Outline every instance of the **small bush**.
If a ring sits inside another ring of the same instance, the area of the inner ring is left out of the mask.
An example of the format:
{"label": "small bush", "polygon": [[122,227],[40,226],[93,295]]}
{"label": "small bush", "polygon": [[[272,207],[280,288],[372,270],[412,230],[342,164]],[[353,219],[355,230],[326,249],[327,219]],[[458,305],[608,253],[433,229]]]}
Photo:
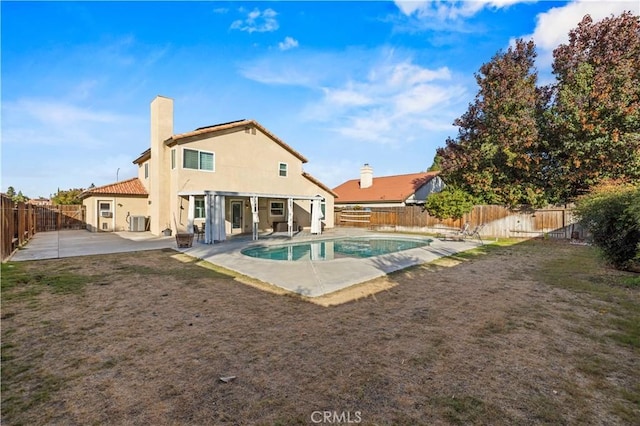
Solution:
{"label": "small bush", "polygon": [[474,206],[475,202],[474,198],[469,194],[458,188],[447,186],[443,191],[428,196],[425,203],[425,210],[431,215],[439,219],[460,219],[465,214],[471,212]]}
{"label": "small bush", "polygon": [[592,234],[594,244],[603,250],[604,257],[619,269],[628,269],[636,261],[640,260],[640,186],[635,186],[609,183],[596,188],[589,194],[578,200],[576,211],[582,224]]}

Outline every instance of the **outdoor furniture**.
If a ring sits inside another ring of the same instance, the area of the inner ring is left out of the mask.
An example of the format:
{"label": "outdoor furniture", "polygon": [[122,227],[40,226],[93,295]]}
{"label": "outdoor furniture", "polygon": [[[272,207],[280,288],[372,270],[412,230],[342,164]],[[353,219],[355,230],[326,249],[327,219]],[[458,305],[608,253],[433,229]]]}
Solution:
{"label": "outdoor furniture", "polygon": [[467,238],[472,238],[475,236],[482,243],[483,243],[482,239],[480,235],[480,231],[484,228],[485,224],[484,223],[477,226],[473,229],[473,231],[467,233]]}
{"label": "outdoor furniture", "polygon": [[442,240],[448,240],[463,241],[467,237],[469,230],[470,226],[467,221],[459,230],[455,230],[447,232],[441,232],[435,235],[436,237]]}
{"label": "outdoor furniture", "polygon": [[185,248],[192,247],[193,240],[194,234],[192,233],[177,233],[176,236],[176,241],[178,248]]}
{"label": "outdoor furniture", "polygon": [[194,233],[196,237],[196,241],[198,241],[201,239],[199,238],[204,238],[205,226],[205,224],[203,224],[201,230],[197,225],[193,225]]}

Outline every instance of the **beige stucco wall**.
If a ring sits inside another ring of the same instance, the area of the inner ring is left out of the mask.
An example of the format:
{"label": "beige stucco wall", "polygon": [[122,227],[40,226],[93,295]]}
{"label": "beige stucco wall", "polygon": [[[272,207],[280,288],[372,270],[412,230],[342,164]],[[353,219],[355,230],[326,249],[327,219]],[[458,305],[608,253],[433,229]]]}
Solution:
{"label": "beige stucco wall", "polygon": [[[99,196],[97,195],[88,197],[83,200],[83,204],[86,208],[86,213],[87,229],[93,232],[102,231],[129,231],[129,225],[127,216],[149,216],[148,205],[148,201],[146,197],[123,196]],[[99,202],[111,203],[112,213],[112,218],[103,218],[99,217],[98,206]],[[108,229],[102,228],[105,223]]]}
{"label": "beige stucco wall", "polygon": [[149,192],[150,184],[150,178],[148,177],[145,178],[145,164],[149,164],[151,160],[148,160],[138,165],[138,178],[145,188],[147,192]]}
{"label": "beige stucco wall", "polygon": [[[303,165],[302,161],[259,130],[246,132],[242,128],[235,131],[198,140],[186,141],[167,148],[166,157],[170,158],[171,148],[176,150],[176,168],[170,171],[172,192],[195,193],[206,191],[246,192],[275,195],[311,196],[320,195],[326,199],[325,227],[333,227],[333,196],[303,176]],[[214,153],[214,171],[209,171],[186,169],[182,168],[184,148]],[[225,201],[227,224],[227,232],[231,234],[231,201],[245,201],[243,207],[244,223],[243,232],[251,232],[251,210],[247,198],[228,196]],[[282,217],[272,217],[269,213],[269,201],[278,199],[270,197],[259,199],[260,229],[270,229],[275,221],[286,221],[286,214]],[[180,197],[171,197],[174,201],[170,208],[171,214],[176,216],[179,228],[186,229],[188,202]],[[298,226],[309,227],[310,201],[296,200],[294,210],[294,220]],[[287,176],[283,177],[279,175],[280,163],[287,163]]]}
{"label": "beige stucco wall", "polygon": [[[279,194],[298,193],[309,188],[302,180],[309,181],[302,176],[302,161],[280,146],[267,136],[258,131],[254,134],[246,134],[242,128],[234,132],[176,145],[176,149],[178,181],[185,185],[180,191],[217,190]],[[212,172],[182,168],[183,154],[185,148],[213,152],[215,156],[215,171]],[[287,163],[288,167],[288,177],[279,176],[279,162]]]}

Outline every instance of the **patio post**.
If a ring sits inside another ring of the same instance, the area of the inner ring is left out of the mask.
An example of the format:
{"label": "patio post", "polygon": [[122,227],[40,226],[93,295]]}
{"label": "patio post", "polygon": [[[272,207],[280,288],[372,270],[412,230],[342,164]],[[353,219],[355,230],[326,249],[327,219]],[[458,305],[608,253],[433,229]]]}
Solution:
{"label": "patio post", "polygon": [[204,240],[205,244],[213,244],[213,222],[212,211],[213,211],[212,207],[213,199],[212,195],[209,191],[205,191],[205,231]]}
{"label": "patio post", "polygon": [[259,219],[258,200],[258,196],[252,195],[250,199],[252,214],[252,238],[254,241],[258,240],[258,231]]}
{"label": "patio post", "polygon": [[288,236],[291,238],[293,235],[293,198],[289,196],[287,204],[288,218],[287,225],[288,223]]}
{"label": "patio post", "polygon": [[187,232],[192,233],[194,232],[193,228],[195,215],[195,196],[193,195],[189,195],[188,203],[187,220]]}

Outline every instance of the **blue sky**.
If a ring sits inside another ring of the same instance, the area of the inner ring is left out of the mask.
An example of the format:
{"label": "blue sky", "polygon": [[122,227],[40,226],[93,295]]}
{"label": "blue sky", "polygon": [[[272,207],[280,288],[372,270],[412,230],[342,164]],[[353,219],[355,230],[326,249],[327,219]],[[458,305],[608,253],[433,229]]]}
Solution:
{"label": "blue sky", "polygon": [[538,48],[537,67],[543,84],[550,79],[551,52],[587,12],[596,20],[627,10],[639,14],[639,2],[478,0],[465,2],[322,1],[204,2],[1,2],[2,192],[10,185],[32,198],[54,194],[56,190],[101,185],[136,176],[133,160],[149,146],[149,104],[156,94],[174,98],[174,132],[181,133],[203,126],[245,118],[255,119],[309,159],[304,169],[331,187],[358,176],[361,164],[370,163],[376,176],[419,172],[431,165],[436,149],[458,133],[452,121],[464,113],[477,92],[474,74],[500,50],[504,50],[517,38],[533,38]]}

